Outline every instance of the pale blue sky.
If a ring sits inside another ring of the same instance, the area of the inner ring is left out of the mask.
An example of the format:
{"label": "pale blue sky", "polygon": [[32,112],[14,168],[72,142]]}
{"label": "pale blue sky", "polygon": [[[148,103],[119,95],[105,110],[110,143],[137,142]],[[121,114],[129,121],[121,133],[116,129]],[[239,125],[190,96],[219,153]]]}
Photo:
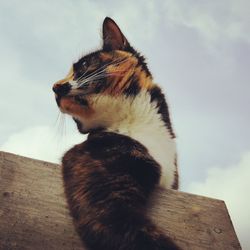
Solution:
{"label": "pale blue sky", "polygon": [[96,49],[101,43],[101,25],[104,17],[109,16],[115,19],[132,45],[146,56],[150,68],[156,80],[163,88],[169,102],[178,143],[182,190],[215,197],[226,200],[238,233],[245,247],[250,245],[246,231],[250,229],[245,221],[249,219],[250,203],[245,204],[245,193],[249,192],[250,164],[250,111],[250,78],[249,74],[250,58],[250,2],[246,0],[194,1],[175,0],[157,1],[128,1],[124,2],[114,1],[48,1],[14,0],[6,1],[0,0],[0,63],[1,81],[0,104],[1,119],[0,130],[0,149],[51,161],[58,161],[63,152],[73,144],[83,140],[83,136],[79,135],[70,119],[66,119],[67,127],[60,131],[55,124],[58,112],[51,89],[52,84],[66,74],[71,63],[85,53]]}

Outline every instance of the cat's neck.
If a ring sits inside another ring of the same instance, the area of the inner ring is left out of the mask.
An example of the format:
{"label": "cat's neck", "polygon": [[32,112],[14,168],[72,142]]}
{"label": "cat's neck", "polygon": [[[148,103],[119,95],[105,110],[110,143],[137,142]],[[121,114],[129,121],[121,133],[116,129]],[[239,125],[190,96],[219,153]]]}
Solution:
{"label": "cat's neck", "polygon": [[152,132],[156,129],[157,130],[162,129],[166,130],[165,125],[161,118],[161,116],[158,112],[156,105],[156,103],[152,103],[150,99],[151,98],[149,93],[145,91],[141,91],[139,94],[134,97],[119,96],[115,98],[107,95],[97,96],[92,98],[93,102],[93,108],[95,112],[94,118],[88,121],[90,127],[91,126],[104,127],[107,131],[118,132],[123,134],[130,135],[137,133],[143,130],[148,130]]}

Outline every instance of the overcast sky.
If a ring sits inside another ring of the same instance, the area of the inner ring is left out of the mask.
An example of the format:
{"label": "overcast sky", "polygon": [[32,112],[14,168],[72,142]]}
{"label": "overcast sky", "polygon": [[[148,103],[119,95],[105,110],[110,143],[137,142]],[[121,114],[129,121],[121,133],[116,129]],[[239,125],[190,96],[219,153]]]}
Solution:
{"label": "overcast sky", "polygon": [[6,1],[0,0],[0,67],[1,77],[0,106],[1,117],[0,130],[0,149],[48,161],[59,162],[62,154],[73,145],[84,140],[84,136],[79,135],[71,119],[58,117],[59,113],[51,90],[52,84],[66,74],[72,62],[76,61],[80,56],[99,47],[101,43],[101,25],[105,15],[114,18],[132,45],[145,55],[156,82],[162,86],[168,100],[177,137],[182,190],[225,200],[242,245],[246,249],[250,249],[249,231],[250,203],[248,196],[250,191],[250,78],[249,74],[250,60],[250,1],[246,0],[189,1],[181,0],[151,1],[75,1],[58,0],[50,1],[12,0]]}

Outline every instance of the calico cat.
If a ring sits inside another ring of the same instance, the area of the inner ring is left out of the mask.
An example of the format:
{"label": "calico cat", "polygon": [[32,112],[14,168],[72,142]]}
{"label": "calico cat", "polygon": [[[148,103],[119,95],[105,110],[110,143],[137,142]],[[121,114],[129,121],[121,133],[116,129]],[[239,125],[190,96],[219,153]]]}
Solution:
{"label": "calico cat", "polygon": [[55,93],[57,104],[62,112],[71,115],[81,133],[89,133],[86,141],[70,149],[63,157],[62,162],[64,186],[69,208],[76,228],[85,246],[90,250],[155,250],[180,249],[169,237],[160,232],[145,214],[148,198],[157,185],[169,188],[178,189],[178,178],[175,139],[175,135],[172,128],[167,104],[160,87],[155,84],[143,57],[131,46],[115,22],[107,16],[103,23],[103,44],[102,48],[81,58],[78,62],[74,63],[66,77],[54,84],[53,89]]}

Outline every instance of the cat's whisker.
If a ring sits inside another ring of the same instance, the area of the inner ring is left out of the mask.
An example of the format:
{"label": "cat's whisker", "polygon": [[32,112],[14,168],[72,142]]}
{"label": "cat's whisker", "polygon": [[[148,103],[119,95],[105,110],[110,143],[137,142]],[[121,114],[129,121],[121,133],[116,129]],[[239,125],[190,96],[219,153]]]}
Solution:
{"label": "cat's whisker", "polygon": [[86,82],[93,81],[91,80],[96,80],[96,77],[98,77],[102,75],[103,74],[103,76],[106,76],[106,73],[102,72],[102,73],[99,73],[87,78],[86,78],[81,82],[79,82],[79,86],[81,86]]}
{"label": "cat's whisker", "polygon": [[58,144],[59,144],[62,138],[62,134],[63,124],[64,114],[59,111],[56,119],[56,122],[54,124],[55,128],[54,132],[55,131],[54,139],[57,140]]}
{"label": "cat's whisker", "polygon": [[[97,74],[105,72],[106,68],[101,70],[102,67],[93,72],[89,75],[86,77],[88,78],[96,75]],[[83,79],[83,78],[82,77],[77,80],[79,81]]]}
{"label": "cat's whisker", "polygon": [[58,135],[58,133],[60,130],[61,114],[61,113],[59,110],[56,118],[53,124],[53,128],[55,128],[54,133],[53,139],[56,140],[60,140],[60,135]]}
{"label": "cat's whisker", "polygon": [[[87,78],[86,77],[82,83],[80,80],[77,81],[81,87],[83,84],[83,82],[92,80],[92,78],[96,77],[94,76],[98,76],[106,71],[105,70],[105,69],[99,71],[98,72],[97,70],[95,74],[89,75]],[[124,71],[119,71],[117,70],[113,72],[112,73],[118,72],[122,72]],[[105,73],[106,75],[111,74],[109,73]]]}
{"label": "cat's whisker", "polygon": [[[92,72],[89,76],[88,74],[88,77],[92,76],[92,75],[100,72],[100,70],[101,72],[103,68],[108,66],[108,64],[107,64],[105,65],[104,65],[101,67]],[[87,72],[86,70],[84,73],[77,81],[79,81],[83,79]]]}
{"label": "cat's whisker", "polygon": [[92,81],[103,79],[107,77],[108,76],[122,76],[125,74],[117,74],[113,73],[109,73],[107,74],[101,75],[97,75],[97,76],[90,79],[86,79],[86,80],[80,83],[79,87],[83,86],[83,85]]}
{"label": "cat's whisker", "polygon": [[97,73],[94,75],[88,77],[82,80],[84,81],[80,82],[79,83],[80,87],[81,86],[83,82],[91,80],[103,73],[105,72],[100,72],[98,73]]}
{"label": "cat's whisker", "polygon": [[[118,59],[112,62],[105,64],[101,67],[95,71],[91,73],[88,77],[90,77],[98,73],[105,72],[106,68],[111,65],[114,66],[119,65],[119,64],[124,62],[128,60],[130,58],[128,57],[127,57],[123,59]],[[85,74],[86,76],[86,71],[85,73],[76,81],[81,81],[84,77]]]}
{"label": "cat's whisker", "polygon": [[54,125],[52,126],[57,126],[58,123],[60,118],[60,114],[61,112],[59,110],[56,118],[54,122]]}
{"label": "cat's whisker", "polygon": [[64,115],[63,118],[63,132],[62,130],[63,134],[63,138],[66,138],[66,130],[67,132],[66,125],[66,120]]}
{"label": "cat's whisker", "polygon": [[84,77],[87,73],[87,72],[86,70],[83,74],[77,81],[83,78],[84,78]]}
{"label": "cat's whisker", "polygon": [[63,113],[61,113],[59,127],[59,132],[61,138],[63,134],[64,119],[65,118]]}
{"label": "cat's whisker", "polygon": [[[84,81],[80,82],[79,81],[79,85],[80,87],[86,83],[92,81],[99,79],[100,76],[104,76],[101,78],[104,78],[108,76],[122,76],[126,73],[125,72],[121,70],[117,70],[109,73],[106,73],[102,75],[102,73],[101,72],[90,77],[84,79]],[[129,71],[126,71],[127,74],[128,72],[133,70],[135,68],[134,66],[132,70],[131,68]],[[115,74],[119,72],[123,72],[123,74]]]}

